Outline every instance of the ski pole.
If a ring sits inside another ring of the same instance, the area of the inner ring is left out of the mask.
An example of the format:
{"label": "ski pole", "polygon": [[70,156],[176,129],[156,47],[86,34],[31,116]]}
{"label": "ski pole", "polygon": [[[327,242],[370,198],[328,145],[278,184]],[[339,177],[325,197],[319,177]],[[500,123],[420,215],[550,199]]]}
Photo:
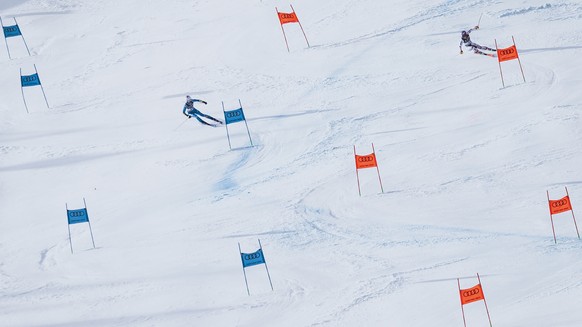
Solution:
{"label": "ski pole", "polygon": [[172,131],[174,131],[178,130],[186,121],[189,121],[187,120],[191,117],[189,117],[180,124]]}
{"label": "ski pole", "polygon": [[480,23],[483,15],[483,13],[481,13],[477,26],[478,27],[480,27]]}

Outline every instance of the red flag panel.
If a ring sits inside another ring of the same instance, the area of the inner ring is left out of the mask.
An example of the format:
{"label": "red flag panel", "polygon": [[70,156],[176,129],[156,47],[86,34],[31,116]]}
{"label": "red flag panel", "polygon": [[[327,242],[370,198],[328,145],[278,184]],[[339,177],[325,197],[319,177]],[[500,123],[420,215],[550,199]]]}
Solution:
{"label": "red flag panel", "polygon": [[371,153],[373,154],[363,155],[355,155],[356,167],[358,169],[368,168],[377,167],[377,163],[375,155],[375,153]]}
{"label": "red flag panel", "polygon": [[558,200],[549,200],[550,213],[553,215],[567,211],[572,210],[571,202],[570,201],[569,196],[566,196]]}
{"label": "red flag panel", "polygon": [[499,62],[502,62],[511,60],[516,59],[518,58],[518,54],[517,49],[515,45],[512,46],[507,48],[501,49],[497,49],[498,58]]}
{"label": "red flag panel", "polygon": [[482,289],[481,284],[477,284],[477,285],[471,288],[467,289],[461,289],[460,292],[461,304],[463,305],[477,301],[482,300],[484,300],[484,297]]}
{"label": "red flag panel", "polygon": [[290,13],[286,13],[278,12],[278,15],[280,22],[281,25],[289,23],[293,23],[297,22],[298,23],[299,21],[295,12]]}

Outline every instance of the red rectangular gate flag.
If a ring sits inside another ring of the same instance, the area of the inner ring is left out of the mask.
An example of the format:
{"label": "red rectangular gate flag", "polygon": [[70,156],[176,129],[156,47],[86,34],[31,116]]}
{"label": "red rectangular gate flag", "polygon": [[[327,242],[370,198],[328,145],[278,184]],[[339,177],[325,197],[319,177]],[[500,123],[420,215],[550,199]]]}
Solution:
{"label": "red rectangular gate flag", "polygon": [[377,167],[377,163],[375,155],[375,153],[370,153],[372,154],[364,155],[355,155],[356,167],[356,169],[360,169],[367,168]]}
{"label": "red rectangular gate flag", "polygon": [[289,23],[298,23],[299,21],[295,12],[290,13],[286,13],[278,12],[278,15],[280,22],[281,25]]}
{"label": "red rectangular gate flag", "polygon": [[477,284],[477,285],[471,288],[467,289],[462,289],[460,290],[460,294],[461,304],[463,305],[477,301],[482,300],[484,300],[484,297],[482,289],[481,284]]}
{"label": "red rectangular gate flag", "polygon": [[550,212],[552,215],[572,210],[571,202],[570,201],[569,196],[566,196],[558,200],[549,200],[549,204]]}
{"label": "red rectangular gate flag", "polygon": [[501,62],[507,61],[515,59],[518,59],[518,53],[517,49],[515,45],[514,45],[507,48],[501,49],[497,49],[498,61]]}

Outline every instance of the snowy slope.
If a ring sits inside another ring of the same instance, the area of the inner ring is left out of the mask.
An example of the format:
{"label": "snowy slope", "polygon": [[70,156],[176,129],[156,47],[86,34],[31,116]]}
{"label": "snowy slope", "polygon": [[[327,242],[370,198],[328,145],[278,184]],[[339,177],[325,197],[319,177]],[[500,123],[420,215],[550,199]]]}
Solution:
{"label": "snowy slope", "polygon": [[[29,58],[20,39],[7,39],[15,60],[0,52],[0,326],[463,326],[456,278],[464,289],[476,285],[475,272],[480,274],[494,326],[580,326],[582,319],[579,303],[582,292],[582,247],[569,212],[554,217],[558,243],[553,241],[546,197],[561,198],[567,185],[575,212],[582,204],[582,135],[580,128],[582,73],[582,4],[576,1],[447,1],[299,0],[292,2],[312,46],[308,50],[298,25],[284,25],[292,52],[286,50],[274,7],[289,12],[288,1],[2,0],[0,14],[8,26],[16,16],[33,55]],[[244,124],[229,125],[235,150],[229,151],[225,129],[204,127],[192,120],[185,122],[181,110],[186,93],[209,102],[199,109],[220,118],[223,100],[227,109],[234,109],[241,99],[255,147],[249,147]],[[458,52],[459,32],[476,24],[482,12],[481,29],[472,33],[473,41],[489,46],[509,46],[514,35],[527,82],[523,82],[517,61],[502,63],[507,88],[502,88],[496,59]],[[251,295],[247,295],[238,251],[255,252],[260,237],[275,291],[271,291],[264,266],[249,267],[247,273]],[[352,146],[361,154],[371,153],[373,142],[385,191],[382,195],[374,169],[361,170],[362,196],[358,196]],[[75,253],[70,253],[65,208],[81,208],[86,199],[97,249],[93,249],[87,224],[70,225]],[[47,109],[39,88],[24,89],[31,113],[25,111],[18,83],[19,68],[28,75],[36,64],[51,108]],[[482,301],[465,306],[468,326],[489,326]]]}

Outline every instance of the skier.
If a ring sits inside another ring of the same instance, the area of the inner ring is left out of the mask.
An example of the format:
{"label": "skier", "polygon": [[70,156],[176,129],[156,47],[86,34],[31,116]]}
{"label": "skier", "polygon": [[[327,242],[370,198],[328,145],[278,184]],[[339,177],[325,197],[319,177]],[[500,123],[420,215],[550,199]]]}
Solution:
{"label": "skier", "polygon": [[223,124],[223,122],[215,118],[205,114],[194,108],[194,102],[200,102],[206,104],[207,104],[207,102],[202,100],[196,99],[192,99],[188,94],[186,97],[187,100],[183,108],[183,114],[187,116],[189,118],[187,119],[194,117],[201,123],[206,125],[215,127],[217,125],[213,124],[210,124],[201,119],[200,116],[207,118],[216,122],[220,124]]}
{"label": "skier", "polygon": [[463,54],[462,45],[464,44],[466,47],[471,49],[476,54],[486,55],[494,58],[494,54],[489,54],[478,50],[496,51],[498,50],[494,49],[477,44],[472,42],[469,34],[474,30],[480,29],[479,28],[479,26],[476,26],[472,29],[467,30],[469,31],[462,31],[461,40],[459,47],[460,49],[460,54]]}

